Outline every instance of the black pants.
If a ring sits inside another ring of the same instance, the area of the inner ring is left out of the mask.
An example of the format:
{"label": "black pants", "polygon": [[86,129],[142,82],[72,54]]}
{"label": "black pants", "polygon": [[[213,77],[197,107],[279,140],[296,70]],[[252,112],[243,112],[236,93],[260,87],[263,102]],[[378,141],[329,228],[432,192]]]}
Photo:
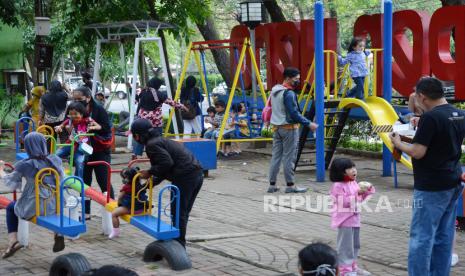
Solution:
{"label": "black pants", "polygon": [[[107,192],[107,184],[108,172],[107,167],[102,165],[94,166],[89,166],[85,165],[84,170],[83,179],[85,184],[91,186],[92,182],[92,172],[95,171],[96,180],[102,192]],[[109,163],[111,162],[111,155],[109,150],[101,152],[95,152],[87,158],[87,162],[96,161],[105,161]],[[90,200],[86,200],[85,205],[85,213],[90,215]],[[112,187],[111,187],[110,193],[110,197],[114,199],[114,192]]]}
{"label": "black pants", "polygon": [[[185,239],[187,226],[189,215],[191,211],[196,198],[202,186],[203,182],[203,173],[200,169],[190,176],[186,177],[184,181],[179,181],[179,183],[172,183],[179,188],[180,194],[180,208],[179,221],[180,237],[176,239],[185,247],[186,241]],[[175,202],[174,200],[171,204],[171,208],[173,224],[175,224],[176,213]]]}

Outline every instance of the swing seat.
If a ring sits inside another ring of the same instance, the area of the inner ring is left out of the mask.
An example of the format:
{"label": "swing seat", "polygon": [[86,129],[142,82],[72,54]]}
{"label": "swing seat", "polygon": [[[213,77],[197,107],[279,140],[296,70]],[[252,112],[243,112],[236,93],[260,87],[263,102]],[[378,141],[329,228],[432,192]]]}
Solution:
{"label": "swing seat", "polygon": [[37,217],[36,224],[52,231],[59,234],[71,237],[74,237],[85,232],[86,232],[86,225],[83,223],[72,219],[66,216],[63,216],[63,226],[60,225],[60,215],[51,215],[49,216],[41,216]]}
{"label": "swing seat", "polygon": [[[173,239],[179,237],[180,233],[179,229],[161,220],[154,216],[150,215],[143,215],[139,216],[131,216],[130,224],[145,232],[158,240],[166,240]],[[157,231],[157,229],[159,226],[161,230]]]}

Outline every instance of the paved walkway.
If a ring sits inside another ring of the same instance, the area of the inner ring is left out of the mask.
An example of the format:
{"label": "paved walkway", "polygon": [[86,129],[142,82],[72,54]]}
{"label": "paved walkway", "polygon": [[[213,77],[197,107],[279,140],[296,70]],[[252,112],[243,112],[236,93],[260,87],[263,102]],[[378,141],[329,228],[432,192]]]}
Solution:
{"label": "paved walkway", "polygon": [[[210,172],[210,177],[206,179],[192,212],[188,230],[188,251],[193,263],[193,269],[179,273],[172,272],[165,262],[143,263],[142,257],[145,246],[153,240],[146,234],[127,224],[122,224],[122,236],[116,240],[109,240],[100,233],[100,207],[93,203],[93,216],[88,225],[88,232],[76,241],[67,241],[65,252],[78,252],[84,254],[95,268],[105,264],[117,264],[134,269],[141,275],[294,275],[297,271],[297,255],[299,250],[311,241],[324,241],[335,247],[336,231],[330,228],[330,218],[328,213],[317,211],[318,199],[328,193],[331,183],[314,183],[314,171],[302,171],[297,174],[297,184],[311,188],[306,195],[311,208],[301,207],[290,210],[290,201],[286,199],[284,193],[273,194],[282,198],[270,206],[280,208],[280,212],[265,212],[264,201],[271,202],[269,198],[264,198],[267,185],[266,176],[270,156],[248,152],[227,160],[219,160],[217,170]],[[406,262],[409,224],[411,213],[409,202],[412,192],[412,176],[408,170],[399,166],[399,189],[393,189],[392,178],[380,178],[381,160],[353,157],[359,172],[359,180],[368,180],[376,186],[377,192],[368,203],[368,207],[375,209],[376,203],[381,202],[381,211],[377,213],[363,212],[361,234],[362,245],[360,260],[361,266],[370,271],[375,275],[406,275]],[[0,275],[46,275],[51,263],[57,255],[51,252],[52,234],[44,229],[30,224],[30,247],[19,251],[12,259],[0,260]],[[7,247],[5,212],[0,211],[0,251]],[[465,259],[465,234],[458,233],[457,252]],[[117,168],[129,158],[128,154],[113,155],[113,162]],[[451,275],[464,275],[465,261],[461,261]],[[113,183],[118,189],[121,184],[118,175],[113,175]]]}

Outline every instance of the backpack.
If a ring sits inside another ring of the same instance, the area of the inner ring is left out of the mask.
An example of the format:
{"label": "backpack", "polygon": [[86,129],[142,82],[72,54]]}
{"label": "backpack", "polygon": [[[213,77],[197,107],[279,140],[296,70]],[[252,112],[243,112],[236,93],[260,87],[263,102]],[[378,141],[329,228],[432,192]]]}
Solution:
{"label": "backpack", "polygon": [[187,109],[187,111],[182,109],[181,112],[181,116],[183,120],[194,120],[197,115],[197,107],[195,103],[193,105],[193,100],[192,102],[189,96],[188,99],[185,100],[181,102]]}
{"label": "backpack", "polygon": [[272,114],[271,96],[272,95],[270,95],[267,101],[265,106],[262,111],[262,121],[265,123],[270,123]]}
{"label": "backpack", "polygon": [[[271,93],[267,101],[265,106],[262,111],[262,121],[265,123],[270,123],[272,114],[272,109],[271,98],[272,96]],[[284,93],[288,90],[286,89],[284,90],[282,90],[279,92],[284,91]]]}

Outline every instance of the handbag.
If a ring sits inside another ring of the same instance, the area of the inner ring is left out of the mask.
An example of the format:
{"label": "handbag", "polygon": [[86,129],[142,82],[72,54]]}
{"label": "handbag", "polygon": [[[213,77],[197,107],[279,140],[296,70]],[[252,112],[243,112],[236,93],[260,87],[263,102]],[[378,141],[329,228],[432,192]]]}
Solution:
{"label": "handbag", "polygon": [[[183,120],[193,120],[197,115],[197,108],[195,103],[193,104],[190,98],[189,96],[189,98],[181,102],[187,109],[188,110],[181,110],[181,116]],[[191,92],[193,91],[192,89]]]}

